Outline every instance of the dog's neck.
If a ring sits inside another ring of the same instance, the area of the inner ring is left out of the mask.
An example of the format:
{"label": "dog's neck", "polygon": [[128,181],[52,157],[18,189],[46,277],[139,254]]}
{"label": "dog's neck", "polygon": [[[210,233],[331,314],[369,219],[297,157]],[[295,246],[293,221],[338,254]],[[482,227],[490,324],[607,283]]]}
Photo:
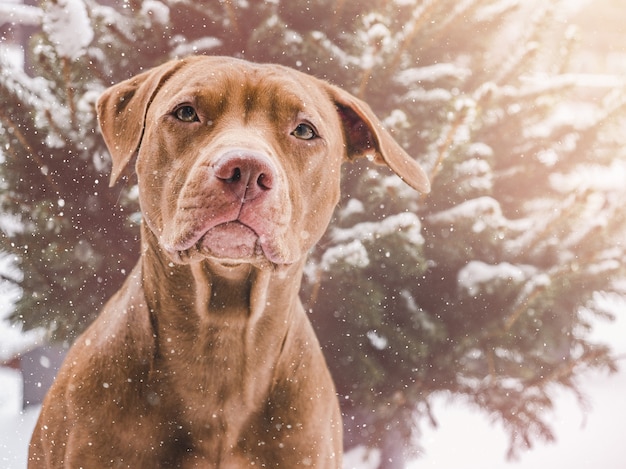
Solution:
{"label": "dog's neck", "polygon": [[207,259],[187,264],[174,264],[160,247],[156,238],[144,225],[142,232],[142,273],[144,290],[149,307],[154,310],[167,311],[173,316],[188,323],[186,327],[193,327],[193,323],[210,323],[227,318],[248,323],[248,327],[268,311],[275,316],[280,316],[294,310],[295,303],[299,301],[298,295],[305,258],[295,264],[274,269],[257,266],[248,263],[232,264],[223,264],[216,260]]}
{"label": "dog's neck", "polygon": [[[182,371],[187,370],[194,375],[195,386],[177,388],[172,405],[182,404],[183,409],[194,408],[194,414],[187,417],[190,421],[204,424],[215,416],[215,409],[221,409],[222,425],[228,425],[236,437],[245,425],[245,418],[261,406],[259,399],[268,393],[293,324],[299,322],[294,316],[303,312],[298,293],[304,262],[276,271],[261,268],[248,264],[226,265],[207,259],[187,264],[174,264],[167,256],[150,233],[144,227],[142,235],[141,273],[143,290],[149,311],[154,343],[154,370],[159,379],[164,381],[176,379]],[[200,434],[207,429],[192,427]],[[226,443],[235,447],[238,441],[234,440]]]}

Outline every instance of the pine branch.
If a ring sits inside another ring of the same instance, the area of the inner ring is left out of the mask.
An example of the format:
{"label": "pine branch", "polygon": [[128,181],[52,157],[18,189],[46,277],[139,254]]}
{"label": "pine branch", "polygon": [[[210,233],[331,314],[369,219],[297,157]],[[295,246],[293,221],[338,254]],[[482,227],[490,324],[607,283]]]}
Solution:
{"label": "pine branch", "polygon": [[74,88],[72,84],[71,69],[71,60],[67,57],[61,57],[61,61],[63,80],[65,87],[66,99],[66,103],[70,111],[70,125],[75,128],[76,120],[76,109],[74,92],[75,92]]}
{"label": "pine branch", "polygon": [[[372,63],[371,65],[363,70],[356,95],[361,99],[365,99],[366,97],[367,86],[372,75],[374,64]],[[374,45],[372,55],[376,56],[380,53],[381,49],[380,45]]]}
{"label": "pine branch", "polygon": [[[15,137],[25,150],[26,157],[32,159],[38,168],[43,168],[45,165],[41,157],[33,148],[30,144],[28,139],[22,132],[19,126],[17,125],[0,109],[0,119]],[[52,178],[50,173],[42,174],[50,187],[59,194],[62,193],[59,184]],[[12,150],[9,154],[11,158],[15,161],[22,156]]]}
{"label": "pine branch", "polygon": [[410,26],[406,26],[403,28],[409,32],[404,37],[400,45],[397,49],[395,55],[391,58],[390,63],[389,70],[396,70],[401,62],[402,57],[405,52],[413,43],[417,35],[421,32],[423,27],[431,17],[438,3],[436,0],[426,0],[423,5],[422,5],[414,12]]}
{"label": "pine branch", "polygon": [[520,46],[512,53],[507,53],[508,59],[503,65],[499,74],[494,78],[494,82],[502,85],[516,80],[521,71],[527,67],[529,62],[537,56],[540,42],[537,36],[544,29],[546,24],[553,13],[553,8],[551,4],[547,4],[544,8],[537,13],[531,23],[531,25],[527,30],[526,35],[522,36],[517,42]]}
{"label": "pine branch", "polygon": [[476,10],[480,5],[480,0],[467,0],[460,2],[452,2],[454,5],[442,21],[437,23],[437,29],[428,36],[431,43],[436,44],[450,36],[454,33],[455,28],[460,27],[462,22],[466,22],[471,13],[472,10]]}
{"label": "pine branch", "polygon": [[57,135],[62,136],[66,134],[66,132],[57,125],[57,123],[54,118],[52,112],[49,108],[44,109],[44,114],[46,118],[47,123],[52,131],[56,133]]}
{"label": "pine branch", "polygon": [[[11,120],[0,110],[0,121],[4,122],[13,133],[13,134],[24,148],[26,154],[35,162],[37,167],[41,168],[45,167],[45,164],[38,153],[32,148],[27,138]],[[50,172],[42,174],[49,185],[55,193],[59,194],[63,193],[61,187],[52,177]],[[10,154],[13,160],[16,161],[19,157],[18,153],[12,152]]]}
{"label": "pine branch", "polygon": [[[10,133],[15,136],[15,137],[25,150],[28,154],[35,155],[34,151],[25,135],[21,132],[20,126],[16,125],[11,118],[4,113],[0,106],[0,120],[8,129]],[[16,153],[12,152],[13,157],[16,158]]]}
{"label": "pine branch", "polygon": [[539,295],[545,291],[545,287],[540,285],[528,294],[525,299],[519,302],[518,306],[516,308],[508,317],[505,321],[501,334],[508,334],[511,329],[522,315],[524,313],[528,311],[529,305],[539,297]]}
{"label": "pine branch", "polygon": [[[437,177],[443,166],[443,163],[450,153],[453,141],[459,129],[464,122],[468,114],[468,108],[462,105],[461,109],[456,112],[452,121],[448,126],[443,138],[439,142],[436,148],[437,157],[430,173],[429,178],[432,184]],[[422,200],[429,196],[423,193],[420,197]]]}
{"label": "pine branch", "polygon": [[312,289],[309,298],[308,304],[311,308],[316,304],[319,294],[321,288],[322,280],[322,270],[319,268],[315,268],[315,279],[312,283]]}
{"label": "pine branch", "polygon": [[224,0],[222,1],[225,10],[233,29],[233,34],[237,35],[240,34],[240,29],[238,23],[237,12],[232,0]]}
{"label": "pine branch", "polygon": [[[539,249],[541,244],[550,239],[550,233],[558,232],[563,223],[569,221],[574,214],[577,213],[579,207],[578,202],[582,197],[587,195],[587,190],[585,193],[573,194],[560,203],[558,207],[553,208],[554,215],[550,217],[546,217],[542,222],[543,225],[541,229],[532,233],[533,236],[527,241],[523,252],[534,252]],[[559,238],[558,233],[555,237]]]}

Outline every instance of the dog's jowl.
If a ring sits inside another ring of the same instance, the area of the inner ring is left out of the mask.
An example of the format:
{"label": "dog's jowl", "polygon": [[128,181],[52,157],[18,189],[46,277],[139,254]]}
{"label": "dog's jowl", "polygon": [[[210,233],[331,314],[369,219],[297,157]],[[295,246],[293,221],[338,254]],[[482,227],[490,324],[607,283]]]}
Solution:
{"label": "dog's jowl", "polygon": [[76,341],[46,399],[30,445],[29,468],[188,468],[311,467],[327,469],[341,467],[342,440],[341,417],[334,387],[317,340],[297,295],[306,253],[324,233],[339,197],[341,164],[364,155],[386,165],[412,187],[426,193],[430,187],[424,171],[393,140],[366,104],[329,83],[288,68],[219,57],[194,57],[165,64],[107,89],[98,102],[99,122],[113,161],[111,184],[135,167],[143,219],[141,258],[121,289],[110,299],[95,322]]}

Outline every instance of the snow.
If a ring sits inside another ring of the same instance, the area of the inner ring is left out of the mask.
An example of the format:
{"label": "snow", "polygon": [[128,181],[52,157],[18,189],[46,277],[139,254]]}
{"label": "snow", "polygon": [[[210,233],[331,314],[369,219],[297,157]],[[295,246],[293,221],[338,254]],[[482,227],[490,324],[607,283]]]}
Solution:
{"label": "snow", "polygon": [[79,58],[84,52],[94,38],[94,32],[83,0],[58,0],[55,2],[50,2],[46,8],[42,26],[60,56],[73,60]]}
{"label": "snow", "polygon": [[35,26],[40,24],[43,15],[41,8],[35,6],[23,5],[18,3],[4,0],[6,1],[0,2],[0,26],[9,23],[24,25],[31,25]]}
{"label": "snow", "polygon": [[345,206],[340,209],[339,213],[339,217],[342,219],[349,217],[356,214],[360,214],[365,212],[364,204],[360,201],[356,199],[352,198],[348,200]]}
{"label": "snow", "polygon": [[23,49],[21,45],[13,44],[4,44],[0,49],[0,61],[3,65],[10,69],[14,68],[17,69],[23,69],[24,65],[24,53]]}
{"label": "snow", "polygon": [[369,449],[363,446],[359,446],[344,455],[344,460],[343,469],[373,469],[377,468],[380,462],[380,451]]}
{"label": "snow", "polygon": [[474,227],[474,232],[481,232],[484,228],[484,224],[494,228],[498,228],[505,227],[508,223],[502,212],[501,208],[497,200],[489,196],[485,196],[469,200],[447,209],[429,216],[429,221],[434,224],[448,224],[453,225],[457,223],[461,220],[476,220]]}
{"label": "snow", "polygon": [[353,57],[348,54],[340,47],[334,44],[332,40],[330,40],[326,34],[320,31],[312,31],[311,36],[321,47],[327,51],[330,60],[336,61],[339,66],[347,67],[354,65],[361,68],[362,64],[359,57]]}
{"label": "snow", "polygon": [[43,337],[44,335],[42,331],[38,330],[31,331],[24,333],[19,326],[0,320],[0,361],[6,360],[35,346],[42,343]]}
{"label": "snow", "polygon": [[[537,73],[538,74],[524,76],[520,77],[520,81],[524,82],[532,87],[546,85],[555,87],[574,86],[577,88],[589,88],[612,89],[624,86],[626,80],[624,77],[611,74],[605,74],[595,73],[591,74],[577,73],[566,73],[558,75],[552,75]],[[584,114],[575,116],[576,117],[584,117]],[[582,102],[578,105],[584,105]]]}
{"label": "snow", "polygon": [[590,275],[597,276],[601,274],[609,275],[613,273],[619,269],[621,265],[619,261],[615,259],[608,259],[597,263],[592,264],[588,267],[588,271]]}
{"label": "snow", "polygon": [[598,165],[581,165],[575,168],[572,172],[567,174],[559,173],[552,173],[550,176],[550,183],[553,188],[565,194],[578,191],[580,192],[589,191],[614,192],[621,193],[624,189],[624,181],[626,181],[626,163],[622,160],[615,159],[610,166]]}
{"label": "snow", "polygon": [[354,240],[346,244],[340,244],[327,249],[321,259],[320,268],[325,271],[330,271],[333,265],[337,263],[342,262],[357,268],[364,268],[368,266],[370,262],[367,251],[360,240]]}
{"label": "snow", "polygon": [[494,152],[492,148],[488,145],[482,142],[474,142],[469,144],[467,151],[468,156],[475,158],[490,158],[494,156]]}
{"label": "snow", "polygon": [[481,261],[471,261],[458,272],[458,287],[466,291],[468,295],[473,297],[478,295],[485,286],[490,286],[494,285],[494,281],[498,279],[510,282],[519,283],[525,281],[537,271],[533,266],[523,266],[515,265],[505,262],[494,265],[487,264]]}
{"label": "snow", "polygon": [[[19,325],[9,323],[5,318],[11,313],[14,304],[20,296],[20,289],[10,282],[0,280],[0,362],[8,360],[17,354],[25,351],[40,343],[43,338],[43,332],[39,330],[29,331],[28,333],[24,333]],[[17,278],[19,275],[10,256],[5,254],[0,251],[0,273],[4,276],[10,278]],[[2,399],[0,396],[0,410],[2,407]]]}
{"label": "snow", "polygon": [[470,76],[472,71],[467,68],[460,67],[452,63],[441,63],[433,65],[406,69],[397,74],[396,81],[406,85],[414,83],[420,83],[425,82],[436,83],[447,78],[453,78],[461,81]]}
{"label": "snow", "polygon": [[454,171],[453,180],[458,181],[459,190],[467,193],[471,190],[479,190],[485,192],[490,191],[493,187],[494,182],[491,167],[487,161],[477,158],[471,158],[463,161],[455,166]]}
{"label": "snow", "polygon": [[590,415],[584,416],[573,397],[565,394],[559,397],[553,419],[556,428],[557,442],[550,445],[539,443],[531,450],[521,455],[519,460],[506,462],[505,455],[508,442],[502,426],[490,422],[465,405],[450,402],[443,398],[436,401],[431,408],[439,423],[438,429],[429,428],[423,432],[421,444],[427,449],[424,457],[409,465],[408,469],[528,469],[552,467],[574,469],[587,469],[595,467],[606,469],[623,469],[624,460],[621,439],[626,428],[622,421],[616,421],[616,415],[626,415],[626,402],[620,395],[626,387],[626,373],[618,376],[595,376],[586,388],[591,395],[594,407]]}
{"label": "snow", "polygon": [[177,36],[173,38],[173,43],[180,42],[173,50],[171,54],[173,58],[180,57],[184,57],[191,54],[196,54],[200,51],[208,51],[222,45],[222,41],[218,38],[208,37],[203,38],[190,42],[186,42],[186,39],[182,36]]}
{"label": "snow", "polygon": [[499,2],[491,3],[479,9],[475,15],[475,19],[480,22],[483,21],[487,21],[491,20],[495,17],[499,16],[506,12],[515,8],[520,4],[520,0],[504,0]]}
{"label": "snow", "polygon": [[300,45],[304,43],[304,40],[302,36],[297,32],[296,31],[287,29],[288,30],[285,30],[283,38],[284,38],[286,44]]}
{"label": "snow", "polygon": [[[55,139],[59,139],[54,129],[67,129],[71,121],[69,108],[60,104],[52,90],[57,86],[50,81],[42,77],[31,77],[27,75],[21,67],[18,61],[12,60],[13,61],[4,62],[0,72],[3,76],[2,78],[8,88],[12,89],[15,94],[23,101],[28,101],[37,111],[35,118],[36,126],[44,132],[46,141],[51,142]],[[54,123],[50,127],[50,118]]]}
{"label": "snow", "polygon": [[387,338],[378,334],[377,330],[371,330],[366,333],[367,337],[373,347],[378,350],[383,350],[387,348],[389,342]]}
{"label": "snow", "polygon": [[383,126],[388,129],[409,128],[411,125],[405,112],[399,109],[394,109],[383,121]]}
{"label": "snow", "polygon": [[333,228],[331,232],[331,239],[337,244],[326,249],[321,259],[320,268],[327,271],[331,269],[333,265],[342,262],[358,268],[368,267],[370,260],[363,242],[369,242],[398,232],[410,243],[416,245],[422,245],[425,241],[421,233],[421,222],[415,213],[407,212],[398,214],[389,216],[379,222],[367,222],[359,223],[350,228]]}
{"label": "snow", "polygon": [[26,458],[28,442],[39,413],[39,407],[29,408],[26,412],[21,412],[21,375],[17,371],[0,368],[0,428],[3,428],[0,432],[0,469],[26,469]]}
{"label": "snow", "polygon": [[[379,22],[377,17],[372,21],[372,25],[369,28],[366,33],[368,38],[370,39],[370,43],[384,41],[390,37],[391,33],[389,29],[383,24]],[[367,16],[364,21],[368,20]]]}
{"label": "snow", "polygon": [[350,242],[355,239],[363,241],[372,241],[394,233],[402,233],[411,244],[420,245],[424,243],[424,239],[421,234],[421,222],[416,214],[409,212],[402,213],[389,216],[378,222],[367,222],[359,223],[350,228],[333,228],[331,232],[331,237],[334,242],[341,243]]}
{"label": "snow", "polygon": [[147,0],[142,3],[141,10],[141,14],[149,18],[149,22],[148,27],[152,27],[151,23],[154,22],[160,25],[165,25],[169,24],[170,20],[170,10],[168,6],[159,1],[153,0]]}
{"label": "snow", "polygon": [[453,96],[451,92],[442,88],[439,88],[431,90],[427,90],[420,88],[408,92],[402,97],[402,101],[408,101],[434,104],[439,103],[447,103],[451,100]]}

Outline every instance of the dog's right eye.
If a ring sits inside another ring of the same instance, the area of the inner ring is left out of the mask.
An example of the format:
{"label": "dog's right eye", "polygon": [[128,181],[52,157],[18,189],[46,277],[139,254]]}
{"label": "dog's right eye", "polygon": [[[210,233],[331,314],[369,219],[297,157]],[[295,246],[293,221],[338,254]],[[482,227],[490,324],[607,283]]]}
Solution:
{"label": "dog's right eye", "polygon": [[176,109],[174,113],[175,117],[179,120],[183,122],[199,122],[199,118],[196,111],[192,106],[188,105],[184,105]]}

